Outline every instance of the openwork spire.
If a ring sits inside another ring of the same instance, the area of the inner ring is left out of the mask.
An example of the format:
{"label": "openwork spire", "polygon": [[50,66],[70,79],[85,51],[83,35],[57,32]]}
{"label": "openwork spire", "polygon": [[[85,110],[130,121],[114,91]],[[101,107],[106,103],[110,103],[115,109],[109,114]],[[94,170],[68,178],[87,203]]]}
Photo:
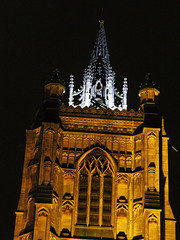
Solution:
{"label": "openwork spire", "polygon": [[127,109],[127,79],[124,80],[123,88],[120,94],[115,88],[115,74],[110,65],[110,63],[107,44],[105,31],[104,26],[104,21],[100,19],[99,24],[100,24],[98,34],[96,39],[89,66],[85,69],[84,73],[83,84],[81,88],[74,92],[74,78],[70,75],[69,92],[69,105],[85,107],[107,108],[113,109],[117,108],[120,110]]}
{"label": "openwork spire", "polygon": [[100,27],[98,33],[98,35],[96,39],[93,51],[91,56],[91,60],[95,59],[93,58],[97,58],[99,57],[104,58],[108,61],[109,61],[109,57],[107,43],[105,31],[104,26],[104,20],[99,20]]}

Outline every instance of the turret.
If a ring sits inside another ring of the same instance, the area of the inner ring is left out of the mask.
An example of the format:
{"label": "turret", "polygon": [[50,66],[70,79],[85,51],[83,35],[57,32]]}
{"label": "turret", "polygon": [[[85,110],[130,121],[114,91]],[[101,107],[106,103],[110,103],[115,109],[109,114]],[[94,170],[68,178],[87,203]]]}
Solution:
{"label": "turret", "polygon": [[140,97],[140,106],[143,112],[145,113],[144,126],[149,127],[160,127],[161,123],[161,119],[159,109],[158,110],[157,98],[159,94],[160,93],[159,88],[151,78],[150,74],[149,73],[146,75],[146,79],[144,83],[140,85],[139,95]]}
{"label": "turret", "polygon": [[59,108],[62,103],[62,98],[65,91],[65,84],[63,80],[61,79],[60,78],[58,69],[55,69],[53,72],[52,76],[46,83],[44,87],[44,101],[38,112],[32,127],[33,128],[40,126],[42,123],[43,122],[52,122],[56,123],[59,122]]}
{"label": "turret", "polygon": [[65,86],[63,85],[65,85],[64,81],[60,79],[59,72],[58,68],[57,70],[56,68],[53,72],[51,79],[47,81],[45,87],[44,85],[45,96],[45,100],[52,98],[55,98],[60,100],[61,102],[62,98],[62,97],[65,91]]}
{"label": "turret", "polygon": [[144,105],[147,104],[156,104],[156,99],[160,92],[158,89],[158,86],[153,82],[155,81],[152,81],[150,73],[149,72],[146,76],[146,78],[145,82],[140,85],[139,95],[140,97],[140,105],[143,111],[144,111]]}

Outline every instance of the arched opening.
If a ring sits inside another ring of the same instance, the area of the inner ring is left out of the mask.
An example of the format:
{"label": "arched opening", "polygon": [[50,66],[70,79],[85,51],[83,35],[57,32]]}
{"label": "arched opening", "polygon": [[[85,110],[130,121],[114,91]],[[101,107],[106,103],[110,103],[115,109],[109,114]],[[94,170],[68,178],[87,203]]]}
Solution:
{"label": "arched opening", "polygon": [[127,200],[128,198],[128,179],[126,175],[120,175],[118,179],[118,198],[122,196],[126,198]]}
{"label": "arched opening", "polygon": [[142,234],[142,226],[143,220],[142,222],[143,218],[143,214],[142,205],[140,204],[136,204],[134,208],[134,236],[137,236]]}
{"label": "arched opening", "polygon": [[134,178],[134,199],[137,199],[142,197],[142,174],[139,173],[135,175]]}
{"label": "arched opening", "polygon": [[141,166],[142,165],[141,160],[141,154],[137,154],[135,157],[135,166],[136,168]]}
{"label": "arched opening", "polygon": [[112,226],[112,199],[113,187],[114,167],[112,163],[105,153],[98,148],[92,151],[88,154],[77,164],[78,170],[79,181],[78,182],[79,188],[78,205],[77,224],[95,225],[102,226],[100,225],[107,226]]}
{"label": "arched opening", "polygon": [[70,175],[72,174],[67,174],[64,178],[63,191],[63,195],[67,193],[68,193],[72,194],[70,195],[73,196],[74,188],[74,176]]}
{"label": "arched opening", "polygon": [[31,197],[31,199],[30,197],[27,203],[27,225],[26,227],[27,229],[32,227],[33,225],[34,218],[35,208],[35,199]]}
{"label": "arched opening", "polygon": [[152,162],[154,162],[156,158],[156,138],[155,136],[151,134],[152,135],[148,136],[148,165]]}
{"label": "arched opening", "polygon": [[38,234],[38,238],[41,239],[45,239],[45,237],[47,229],[46,230],[47,226],[48,218],[48,213],[47,209],[43,208],[41,208],[38,212],[37,227],[39,229]]}
{"label": "arched opening", "polygon": [[157,240],[158,238],[158,230],[157,217],[153,214],[149,217],[148,222],[148,226],[149,236],[149,240]]}
{"label": "arched opening", "polygon": [[96,86],[96,97],[100,97],[98,96],[102,97],[102,86],[99,80]]}
{"label": "arched opening", "polygon": [[122,206],[119,210],[117,214],[117,232],[122,232],[126,233],[127,231],[127,210]]}

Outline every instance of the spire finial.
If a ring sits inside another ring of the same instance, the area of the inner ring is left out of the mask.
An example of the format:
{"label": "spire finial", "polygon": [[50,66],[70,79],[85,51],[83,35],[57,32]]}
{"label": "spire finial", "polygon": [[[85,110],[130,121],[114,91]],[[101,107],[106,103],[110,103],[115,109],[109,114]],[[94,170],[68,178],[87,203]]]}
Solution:
{"label": "spire finial", "polygon": [[144,83],[141,83],[140,88],[140,90],[144,88],[150,87],[148,88],[154,88],[159,89],[159,88],[152,79],[151,76],[150,72],[149,74],[148,72],[145,76],[145,80]]}
{"label": "spire finial", "polygon": [[64,80],[60,78],[60,72],[57,67],[53,72],[51,77],[46,83],[46,84],[51,83],[58,83],[64,86],[65,86],[65,84]]}
{"label": "spire finial", "polygon": [[101,8],[101,13],[99,21],[100,24],[104,24],[103,15],[103,8]]}
{"label": "spire finial", "polygon": [[60,75],[59,77],[60,74],[58,73],[60,73],[57,67],[53,72],[52,74],[51,81],[58,80],[60,80]]}
{"label": "spire finial", "polygon": [[151,82],[151,73],[147,73],[145,76],[146,80],[147,83]]}
{"label": "spire finial", "polygon": [[91,60],[93,60],[95,58],[104,58],[108,61],[109,61],[109,57],[107,45],[106,36],[104,26],[104,20],[101,18],[99,21],[99,29],[97,37],[95,43],[92,55],[91,56]]}

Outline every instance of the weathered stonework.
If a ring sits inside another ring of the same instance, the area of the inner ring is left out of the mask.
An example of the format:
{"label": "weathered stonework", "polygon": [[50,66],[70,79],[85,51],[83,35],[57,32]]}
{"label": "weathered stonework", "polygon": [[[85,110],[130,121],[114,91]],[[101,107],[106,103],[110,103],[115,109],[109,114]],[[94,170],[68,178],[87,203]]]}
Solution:
{"label": "weathered stonework", "polygon": [[[93,116],[82,109],[78,112],[70,107],[62,106],[59,117],[62,125],[45,122],[39,127],[26,132],[26,150],[21,193],[17,213],[17,219],[14,239],[57,239],[70,236],[75,238],[98,237],[115,238],[119,232],[124,232],[129,240],[138,235],[137,239],[162,239],[161,224],[165,220],[165,239],[175,239],[174,226],[174,219],[168,199],[168,162],[167,136],[162,136],[160,128],[143,127],[142,131],[136,134],[135,130],[144,122],[144,113],[140,111],[132,115],[128,111],[114,115],[113,111],[108,115],[98,114],[98,109]],[[164,196],[165,204],[164,210],[160,198],[160,173],[161,169],[166,179]],[[108,204],[107,211],[111,215],[106,215],[103,208],[103,204]],[[165,211],[165,219],[162,219],[162,210]],[[107,197],[104,191],[108,189],[110,185]],[[74,123],[78,124],[78,129],[74,128]],[[80,179],[81,173],[83,178],[81,183]],[[85,215],[78,215],[80,211]],[[101,130],[106,126],[106,131]],[[96,126],[95,130],[90,126]],[[107,174],[107,180],[103,179]],[[93,190],[95,195],[91,196]],[[116,129],[123,129],[122,132]],[[106,189],[103,184],[107,184]]]}
{"label": "weathered stonework", "polygon": [[[56,69],[52,78],[45,86],[45,100],[32,127],[26,131],[26,144],[21,192],[16,213],[14,240],[57,240],[102,239],[136,240],[140,239],[151,240],[175,240],[175,221],[169,201],[168,154],[168,138],[165,131],[162,117],[157,107],[156,101],[159,91],[154,83],[148,78],[144,85],[142,85],[139,93],[141,110],[137,111],[119,110],[115,107],[104,109],[104,104],[98,96],[95,104],[101,104],[100,107],[65,107],[61,102],[65,88]],[[71,90],[70,102],[73,103],[73,94]],[[127,107],[125,96],[123,105]],[[107,91],[107,97],[111,94]]]}

